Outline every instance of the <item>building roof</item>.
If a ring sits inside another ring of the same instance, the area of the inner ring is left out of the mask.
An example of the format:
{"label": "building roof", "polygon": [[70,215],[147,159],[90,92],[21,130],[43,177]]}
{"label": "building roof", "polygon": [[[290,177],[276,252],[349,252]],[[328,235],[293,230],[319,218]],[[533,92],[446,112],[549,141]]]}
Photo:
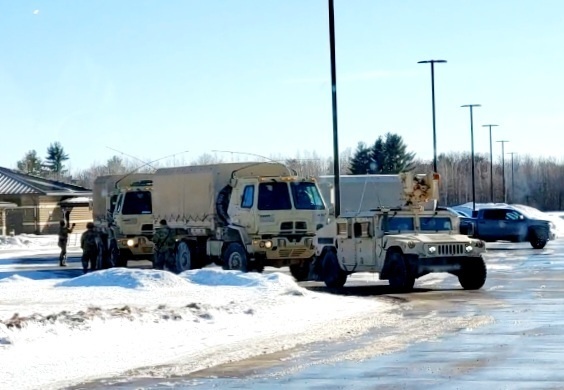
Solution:
{"label": "building roof", "polygon": [[35,176],[17,172],[7,168],[0,167],[0,195],[24,195],[28,194],[60,196],[91,196],[92,190],[79,186],[58,181],[51,180]]}

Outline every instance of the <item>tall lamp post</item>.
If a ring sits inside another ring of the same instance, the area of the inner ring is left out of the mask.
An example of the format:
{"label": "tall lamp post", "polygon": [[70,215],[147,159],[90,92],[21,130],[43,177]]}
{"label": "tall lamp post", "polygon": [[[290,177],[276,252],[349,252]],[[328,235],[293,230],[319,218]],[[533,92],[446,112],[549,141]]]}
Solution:
{"label": "tall lamp post", "polygon": [[517,153],[513,152],[510,152],[509,155],[511,155],[511,202],[514,203],[515,203],[514,180],[514,155]]}
{"label": "tall lamp post", "polygon": [[431,76],[432,98],[432,109],[433,131],[433,167],[435,174],[438,170],[437,165],[437,157],[436,134],[436,129],[435,106],[435,100],[434,77],[434,63],[446,63],[446,60],[425,60],[417,62],[420,64],[427,63],[431,63]]}
{"label": "tall lamp post", "polygon": [[334,164],[333,168],[334,174],[334,203],[335,201],[334,209],[335,217],[340,216],[340,164],[338,142],[337,102],[336,77],[336,65],[334,19],[334,0],[328,0],[329,16],[329,26],[330,48],[331,72],[332,98],[333,139],[333,152]]}
{"label": "tall lamp post", "polygon": [[492,127],[499,126],[495,124],[488,124],[486,125],[481,125],[484,127],[489,127],[489,131],[490,153],[490,194],[491,202],[494,203],[494,196],[493,175],[493,156],[492,135]]}
{"label": "tall lamp post", "polygon": [[471,143],[471,170],[472,190],[473,213],[475,210],[475,162],[474,145],[473,122],[473,107],[481,107],[481,104],[470,104],[466,105],[462,105],[461,107],[470,107],[470,121]]}
{"label": "tall lamp post", "polygon": [[505,171],[504,154],[505,156],[504,148],[504,144],[508,142],[510,142],[506,140],[502,140],[498,141],[495,141],[501,143],[502,149],[502,181],[503,199],[503,203],[507,203],[506,189],[505,176]]}

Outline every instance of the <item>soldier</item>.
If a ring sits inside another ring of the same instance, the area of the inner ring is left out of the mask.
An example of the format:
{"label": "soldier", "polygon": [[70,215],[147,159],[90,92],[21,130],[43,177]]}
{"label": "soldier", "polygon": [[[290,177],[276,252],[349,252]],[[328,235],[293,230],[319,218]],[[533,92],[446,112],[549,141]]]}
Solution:
{"label": "soldier", "polygon": [[99,235],[94,229],[94,224],[90,222],[86,224],[87,230],[82,234],[81,239],[81,247],[83,251],[82,261],[83,269],[84,273],[86,274],[88,270],[88,266],[90,262],[90,271],[95,271],[97,263],[98,247],[97,242],[99,239]]}
{"label": "soldier", "polygon": [[165,265],[171,271],[175,272],[176,268],[175,264],[174,253],[176,242],[173,232],[168,226],[166,220],[160,220],[160,226],[155,233],[152,240],[155,245],[153,268],[163,270]]}
{"label": "soldier", "polygon": [[65,220],[61,220],[59,229],[58,238],[58,246],[62,249],[59,258],[60,266],[66,266],[66,258],[67,252],[68,236],[73,230],[76,224],[73,223],[69,229]]}

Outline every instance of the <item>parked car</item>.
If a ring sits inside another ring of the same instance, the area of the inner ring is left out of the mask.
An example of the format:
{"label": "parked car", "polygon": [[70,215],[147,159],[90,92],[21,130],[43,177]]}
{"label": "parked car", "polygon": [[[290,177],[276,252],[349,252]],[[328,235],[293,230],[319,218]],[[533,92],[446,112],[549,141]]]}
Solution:
{"label": "parked car", "polygon": [[496,207],[487,207],[478,209],[475,218],[462,217],[460,223],[460,232],[474,238],[482,239],[487,242],[499,241],[522,242],[530,242],[533,248],[538,249],[544,248],[551,236],[549,220],[536,219],[511,206],[498,206]]}

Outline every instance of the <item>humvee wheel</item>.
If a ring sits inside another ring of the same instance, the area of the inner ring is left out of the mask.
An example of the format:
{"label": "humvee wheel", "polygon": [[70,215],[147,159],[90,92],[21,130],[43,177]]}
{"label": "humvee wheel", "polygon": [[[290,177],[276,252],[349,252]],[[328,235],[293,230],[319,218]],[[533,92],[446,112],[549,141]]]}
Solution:
{"label": "humvee wheel", "polygon": [[297,264],[293,264],[289,266],[290,271],[292,276],[297,280],[295,281],[305,281],[309,279],[310,263],[309,261],[304,261],[304,262]]}
{"label": "humvee wheel", "polygon": [[190,248],[187,242],[181,240],[178,244],[176,251],[175,262],[176,270],[171,270],[179,274],[179,273],[192,269],[192,262],[193,264]]}
{"label": "humvee wheel", "polygon": [[392,251],[387,253],[387,262],[389,262],[389,276],[390,274],[388,281],[391,288],[402,290],[409,290],[413,289],[415,279],[411,274],[405,259],[402,253],[398,251]]}
{"label": "humvee wheel", "polygon": [[344,286],[346,282],[347,278],[347,274],[342,270],[339,264],[338,259],[336,255],[333,251],[327,251],[323,257],[322,264],[321,263],[323,279],[327,287],[332,288],[340,288]]}
{"label": "humvee wheel", "polygon": [[223,269],[228,270],[239,270],[243,272],[247,272],[248,268],[248,263],[247,254],[244,248],[241,244],[237,243],[230,243],[223,254]]}
{"label": "humvee wheel", "polygon": [[458,278],[461,285],[465,290],[476,290],[481,288],[485,283],[487,275],[487,271],[485,263],[482,258],[476,258],[463,263],[461,269],[458,274]]}

